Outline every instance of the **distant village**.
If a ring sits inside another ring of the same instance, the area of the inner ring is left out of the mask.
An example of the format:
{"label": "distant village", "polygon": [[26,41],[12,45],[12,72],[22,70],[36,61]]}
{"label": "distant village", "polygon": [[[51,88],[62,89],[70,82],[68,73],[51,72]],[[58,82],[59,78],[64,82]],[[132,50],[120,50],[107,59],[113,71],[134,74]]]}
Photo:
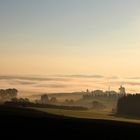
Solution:
{"label": "distant village", "polygon": [[83,93],[84,95],[83,94],[83,99],[96,98],[94,97],[99,98],[118,98],[122,97],[126,95],[126,92],[125,87],[121,86],[120,87],[118,90],[118,92],[117,92],[113,90],[109,90],[104,92],[103,90],[99,90],[89,91],[87,88],[87,91]]}

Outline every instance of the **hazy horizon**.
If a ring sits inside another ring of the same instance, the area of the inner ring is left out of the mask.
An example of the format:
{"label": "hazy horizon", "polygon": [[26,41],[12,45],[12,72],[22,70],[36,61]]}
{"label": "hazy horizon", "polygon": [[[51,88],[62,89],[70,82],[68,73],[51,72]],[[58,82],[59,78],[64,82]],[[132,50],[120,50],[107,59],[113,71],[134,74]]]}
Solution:
{"label": "hazy horizon", "polygon": [[46,93],[48,94],[55,93],[66,93],[77,92],[86,91],[86,89],[89,89],[91,91],[99,89],[105,91],[107,91],[110,87],[110,90],[114,90],[118,92],[118,88],[122,85],[126,88],[126,92],[129,93],[139,93],[140,91],[139,89],[140,83],[139,81],[140,79],[139,77],[123,77],[123,78],[115,76],[110,77],[101,75],[84,75],[80,74],[82,75],[41,75],[36,76],[30,75],[15,75],[7,76],[1,75],[0,78],[0,89],[13,88],[14,88],[18,89],[19,93],[18,95],[24,97],[29,97],[34,95],[38,95]]}

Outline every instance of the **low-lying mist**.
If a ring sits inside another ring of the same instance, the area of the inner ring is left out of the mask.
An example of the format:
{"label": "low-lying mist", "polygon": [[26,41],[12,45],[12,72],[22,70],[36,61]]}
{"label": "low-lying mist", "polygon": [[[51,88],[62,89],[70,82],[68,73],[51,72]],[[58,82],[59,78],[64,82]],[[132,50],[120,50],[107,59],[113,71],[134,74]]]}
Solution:
{"label": "low-lying mist", "polygon": [[21,97],[27,97],[32,98],[38,95],[45,93],[49,94],[54,93],[64,93],[79,92],[87,90],[85,89],[93,90],[98,89],[107,90],[109,86],[110,86],[112,90],[116,90],[117,91],[119,86],[122,84],[122,81],[126,81],[123,83],[127,89],[127,92],[132,93],[140,92],[139,91],[140,79],[136,77],[124,78],[120,78],[116,76],[111,77],[107,77],[99,75],[49,75],[47,76],[0,76],[0,88],[4,89],[8,88],[12,88],[14,87],[18,89],[20,94],[18,95]]}

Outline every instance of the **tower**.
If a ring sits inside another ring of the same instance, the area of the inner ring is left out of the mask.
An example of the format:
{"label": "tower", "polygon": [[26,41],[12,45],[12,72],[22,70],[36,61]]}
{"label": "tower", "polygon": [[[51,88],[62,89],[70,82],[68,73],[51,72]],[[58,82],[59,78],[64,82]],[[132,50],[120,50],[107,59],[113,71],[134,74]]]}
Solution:
{"label": "tower", "polygon": [[119,89],[119,93],[122,95],[126,95],[125,87],[124,87],[121,85]]}

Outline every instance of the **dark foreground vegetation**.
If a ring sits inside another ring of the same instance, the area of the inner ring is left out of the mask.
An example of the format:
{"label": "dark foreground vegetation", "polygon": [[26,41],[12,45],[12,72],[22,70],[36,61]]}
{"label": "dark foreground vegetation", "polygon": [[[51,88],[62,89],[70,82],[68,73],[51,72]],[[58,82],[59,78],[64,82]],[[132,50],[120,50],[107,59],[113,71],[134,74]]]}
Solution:
{"label": "dark foreground vegetation", "polygon": [[118,115],[122,115],[135,116],[140,118],[140,94],[130,94],[128,95],[123,97],[118,100],[117,109],[117,113]]}
{"label": "dark foreground vegetation", "polygon": [[104,138],[110,139],[111,138],[128,138],[132,137],[133,138],[137,135],[139,135],[140,129],[140,125],[138,124],[129,123],[113,121],[109,120],[101,120],[83,119],[67,117],[54,115],[49,114],[38,111],[31,109],[15,107],[0,106],[0,121],[1,135],[5,133],[5,137],[8,136],[12,137],[10,136],[17,137],[18,139],[19,136],[26,139],[30,135],[33,139],[35,136],[35,138],[39,137],[39,139],[44,138],[42,139],[47,139],[55,137],[59,138],[63,138],[67,139],[67,137],[69,138],[73,136],[78,136],[79,138],[85,136],[87,138],[92,136],[93,139]]}
{"label": "dark foreground vegetation", "polygon": [[85,107],[77,106],[64,106],[60,105],[48,104],[35,103],[31,102],[27,99],[25,98],[26,99],[20,98],[21,99],[14,98],[10,101],[8,101],[4,103],[5,106],[18,107],[26,107],[27,109],[27,107],[42,108],[52,108],[59,109],[74,110],[89,110]]}

